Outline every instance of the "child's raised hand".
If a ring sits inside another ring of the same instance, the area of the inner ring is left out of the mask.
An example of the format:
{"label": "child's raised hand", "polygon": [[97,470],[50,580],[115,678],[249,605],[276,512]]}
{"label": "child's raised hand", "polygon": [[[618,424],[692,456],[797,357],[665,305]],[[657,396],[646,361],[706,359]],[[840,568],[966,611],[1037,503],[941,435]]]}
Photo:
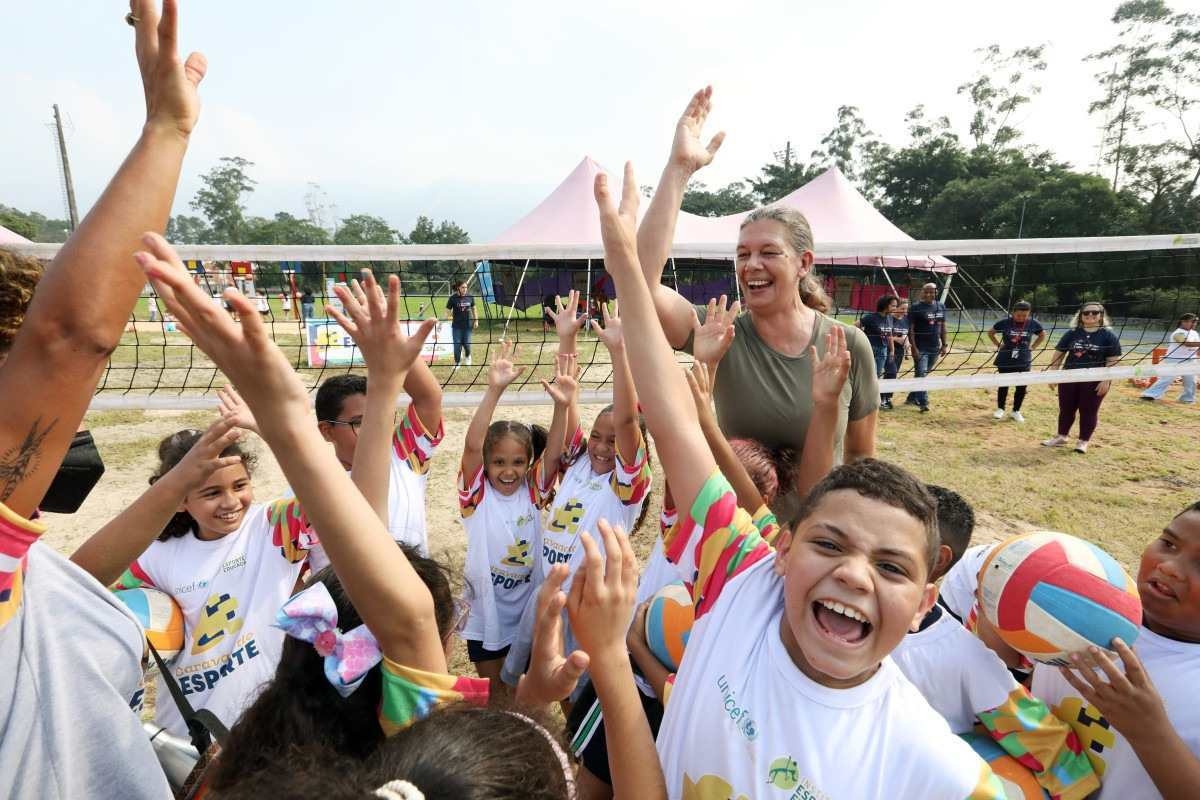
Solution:
{"label": "child's raised hand", "polygon": [[349,287],[338,285],[333,290],[343,304],[344,312],[327,305],[326,310],[349,334],[362,354],[369,371],[377,375],[403,377],[419,357],[423,343],[437,321],[429,318],[422,323],[410,338],[398,321],[400,299],[398,275],[389,276],[387,298],[369,270],[362,270],[362,282],[353,279]]}
{"label": "child's raised hand", "polygon": [[631,161],[625,163],[621,198],[618,206],[614,201],[608,183],[608,176],[602,172],[597,174],[594,185],[594,194],[599,210],[601,231],[605,252],[605,268],[608,273],[624,269],[638,269],[636,234],[639,194]]}
{"label": "child's raised hand", "polygon": [[230,418],[222,418],[211,424],[186,454],[167,474],[171,480],[176,481],[180,493],[185,495],[203,486],[210,476],[219,469],[241,463],[241,456],[220,456],[224,450],[239,440],[241,432]]}
{"label": "child's raised hand", "polygon": [[229,421],[238,428],[258,434],[257,423],[253,414],[249,407],[237,392],[233,386],[225,386],[218,389],[218,411],[222,418]]}
{"label": "child's raised hand", "polygon": [[728,306],[727,296],[722,295],[719,300],[710,299],[707,307],[705,320],[702,324],[695,314],[693,326],[694,330],[693,353],[695,359],[714,367],[719,363],[731,345],[734,338],[734,322],[741,310],[740,301],[735,301],[732,306]]}
{"label": "child's raised hand", "polygon": [[1061,667],[1060,671],[1064,678],[1091,705],[1098,709],[1113,726],[1129,740],[1136,739],[1139,733],[1156,734],[1162,725],[1170,725],[1163,702],[1153,683],[1133,650],[1119,638],[1113,640],[1112,645],[1124,664],[1124,674],[1104,651],[1092,646],[1087,652],[1071,655],[1072,668]]}
{"label": "child's raised hand", "polygon": [[587,323],[587,315],[578,315],[578,306],[580,294],[578,290],[571,290],[565,302],[562,297],[555,295],[555,308],[545,307],[545,312],[553,319],[556,332],[559,338],[571,338]]}
{"label": "child's raised hand", "polygon": [[842,326],[835,324],[830,329],[825,338],[825,357],[819,357],[815,346],[810,346],[810,358],[813,364],[812,383],[812,401],[814,405],[831,405],[837,403],[847,378],[851,362],[851,355],[846,346],[846,336]]}
{"label": "child's raised hand", "polygon": [[711,109],[712,86],[707,86],[694,94],[678,122],[672,146],[670,159],[672,165],[681,167],[691,173],[710,163],[722,143],[725,136],[724,132],[718,132],[705,147],[701,142],[700,135],[704,124]]}
{"label": "child's raised hand", "polygon": [[585,532],[580,539],[585,552],[583,564],[577,571],[567,599],[567,610],[573,632],[582,647],[594,661],[609,657],[625,657],[626,637],[633,611],[636,596],[638,569],[636,558],[626,533],[619,527],[615,528],[603,519],[597,525],[606,550],[603,558],[592,536]]}
{"label": "child's raised hand", "polygon": [[552,568],[539,590],[537,600],[537,615],[534,628],[529,668],[519,679],[515,697],[519,704],[535,706],[548,704],[566,698],[574,689],[589,663],[588,654],[578,650],[564,658],[563,652],[564,642],[562,620],[562,612],[568,597],[560,590],[568,574],[567,565],[559,564]]}
{"label": "child's raised hand", "polygon": [[703,362],[696,359],[689,370],[685,370],[685,374],[693,399],[699,419],[703,422],[713,417],[712,404],[712,395],[711,372],[709,366]]}
{"label": "child's raised hand", "polygon": [[558,406],[568,406],[576,399],[578,391],[578,367],[576,354],[559,354],[556,358],[556,371],[553,382],[541,381],[543,387]]}
{"label": "child's raised hand", "polygon": [[624,348],[623,330],[618,313],[616,300],[613,304],[613,312],[610,314],[607,304],[601,306],[603,326],[593,320],[591,324],[592,330],[610,352],[614,353]]}
{"label": "child's raised hand", "polygon": [[525,372],[526,366],[516,366],[511,360],[515,354],[515,343],[506,340],[502,340],[498,351],[488,372],[488,387],[504,390]]}
{"label": "child's raised hand", "polygon": [[259,428],[287,423],[298,414],[306,418],[312,414],[307,392],[285,356],[273,342],[254,304],[235,289],[225,289],[224,298],[241,317],[239,324],[193,282],[177,253],[159,233],[149,232],[142,237],[147,250],[135,252],[134,257],[160,298],[177,319],[182,329],[235,385],[240,386],[251,408],[273,409],[268,418],[258,417]]}

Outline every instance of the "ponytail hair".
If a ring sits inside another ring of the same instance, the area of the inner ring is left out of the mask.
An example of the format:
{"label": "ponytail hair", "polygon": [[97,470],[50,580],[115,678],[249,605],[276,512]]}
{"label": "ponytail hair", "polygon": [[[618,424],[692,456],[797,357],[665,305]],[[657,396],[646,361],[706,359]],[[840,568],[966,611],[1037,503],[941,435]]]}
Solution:
{"label": "ponytail hair", "polygon": [[482,449],[484,463],[488,463],[493,447],[503,438],[510,437],[514,439],[525,448],[528,463],[532,464],[541,455],[545,448],[549,432],[541,425],[527,425],[520,422],[509,420],[499,420],[491,423],[487,430]]}
{"label": "ponytail hair", "polygon": [[[750,212],[740,225],[740,230],[754,222],[766,220],[777,222],[784,226],[791,249],[798,255],[814,249],[814,240],[810,225],[803,213],[796,209],[786,206],[775,205],[760,207]],[[804,305],[819,312],[828,313],[832,307],[832,301],[822,287],[814,267],[799,280],[799,294]]]}
{"label": "ponytail hair", "polygon": [[[204,431],[196,429],[184,429],[168,436],[161,440],[158,446],[159,465],[149,479],[149,484],[153,485],[178,464],[202,436]],[[196,525],[195,519],[186,511],[175,512],[158,537],[159,542],[187,535]],[[257,460],[253,453],[244,449],[236,441],[221,452],[222,457],[239,456],[247,473],[251,476]]]}

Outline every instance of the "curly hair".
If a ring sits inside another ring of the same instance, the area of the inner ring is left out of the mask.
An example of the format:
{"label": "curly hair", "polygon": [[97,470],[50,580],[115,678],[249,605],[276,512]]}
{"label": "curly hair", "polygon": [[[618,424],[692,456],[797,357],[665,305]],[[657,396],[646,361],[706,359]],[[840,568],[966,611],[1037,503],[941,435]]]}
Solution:
{"label": "curly hair", "polygon": [[[212,772],[211,788],[228,790],[253,775],[269,770],[275,764],[290,763],[286,754],[294,747],[317,747],[358,761],[372,754],[385,738],[377,718],[382,696],[382,666],[371,668],[361,685],[348,697],[343,698],[324,676],[324,660],[310,643],[286,636],[276,674],[234,726]],[[415,549],[398,544],[433,597],[438,631],[444,640],[452,634],[456,615],[449,570],[437,561],[420,556]],[[350,631],[363,623],[331,565],[314,574],[307,583],[321,582],[327,587],[337,609],[339,628]]]}
{"label": "curly hair", "polygon": [[0,355],[7,354],[22,323],[44,270],[42,263],[36,259],[18,255],[8,250],[0,249]]}
{"label": "curly hair", "polygon": [[[195,429],[184,429],[168,436],[161,440],[158,446],[159,465],[149,479],[151,486],[164,476],[180,462],[205,432]],[[158,537],[161,542],[186,535],[196,526],[195,519],[186,511],[181,510],[174,514]],[[235,442],[224,449],[220,455],[224,457],[239,456],[248,476],[252,475],[258,458],[251,452]]]}

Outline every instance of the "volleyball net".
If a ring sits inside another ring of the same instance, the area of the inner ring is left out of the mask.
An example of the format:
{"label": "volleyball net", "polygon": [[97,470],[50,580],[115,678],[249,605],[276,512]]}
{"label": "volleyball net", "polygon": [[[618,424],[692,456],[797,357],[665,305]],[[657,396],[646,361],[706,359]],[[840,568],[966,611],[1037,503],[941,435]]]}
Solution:
{"label": "volleyball net", "polygon": [[[881,391],[948,390],[1109,379],[1148,382],[1157,376],[1200,373],[1200,358],[1162,360],[1181,315],[1200,312],[1200,233],[1162,236],[1048,239],[918,241],[819,245],[816,255],[818,276],[833,302],[832,316],[852,325],[889,295],[918,302],[924,284],[935,283],[937,298],[945,304],[948,351],[926,378],[916,379],[911,357],[899,362],[896,379],[881,381]],[[557,338],[542,309],[575,289],[580,293],[578,313],[599,318],[600,306],[616,298],[599,246],[404,245],[400,246],[179,246],[194,280],[220,304],[224,288],[235,286],[253,301],[275,340],[311,390],[332,374],[364,371],[361,355],[324,307],[338,304],[332,288],[370,268],[381,281],[396,273],[401,280],[402,317],[414,324],[433,315],[441,320],[425,345],[424,356],[444,388],[446,405],[473,406],[486,387],[488,367],[502,339],[516,344],[515,362],[527,368],[503,400],[508,404],[550,403],[538,382],[553,375]],[[93,408],[194,409],[215,406],[215,390],[227,382],[212,363],[182,334],[147,285],[98,386]],[[662,281],[698,306],[723,294],[734,300],[740,295],[733,269],[733,243],[675,245]],[[1083,302],[1101,302],[1124,352],[1116,366],[1093,370],[1048,370],[1055,347]],[[1019,301],[1027,301],[1047,337],[1033,353],[1031,371],[997,374],[991,329]],[[607,402],[613,372],[605,349],[586,328],[578,337],[583,401]],[[448,302],[458,281],[466,281],[475,305],[468,355],[460,343],[458,361]],[[52,258],[60,245],[32,244],[13,248],[43,259]]]}

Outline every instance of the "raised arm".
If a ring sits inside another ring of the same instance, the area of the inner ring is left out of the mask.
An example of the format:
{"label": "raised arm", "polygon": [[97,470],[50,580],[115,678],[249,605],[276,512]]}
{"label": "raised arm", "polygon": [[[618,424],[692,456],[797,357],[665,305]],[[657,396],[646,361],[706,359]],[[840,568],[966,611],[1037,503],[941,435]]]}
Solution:
{"label": "raised arm", "polygon": [[203,56],[195,52],[182,61],[177,52],[176,0],[163,0],[161,21],[154,0],[133,0],[131,10],[136,18],[135,46],[146,102],[146,120],[138,141],[105,190],[45,272],[0,377],[0,397],[6,398],[0,420],[0,500],[20,516],[30,517],[48,488],[85,412],[109,356],[117,346],[145,279],[130,257],[145,229],[163,231],[170,211],[183,157],[200,108],[196,89],[208,68]]}
{"label": "raised arm", "polygon": [[618,454],[626,464],[631,464],[636,459],[640,440],[640,430],[638,412],[638,397],[630,370],[620,318],[615,313],[611,315],[605,305],[602,310],[604,327],[592,321],[593,331],[609,350],[613,372],[613,410],[612,414]]}
{"label": "raised arm", "polygon": [[405,392],[411,399],[412,405],[425,428],[430,431],[437,431],[441,428],[443,389],[424,358],[418,358],[406,376],[403,387]]}
{"label": "raised arm", "polygon": [[[270,336],[250,301],[231,288],[224,295],[242,317],[239,326],[192,282],[177,255],[161,236],[148,233],[145,243],[152,253],[140,252],[136,256],[158,293],[196,343],[242,391],[246,401],[257,417],[262,435],[274,453],[354,605],[389,659],[416,669],[445,673],[446,662],[430,593],[370,506],[356,488],[317,429],[306,389]],[[407,363],[392,371],[404,374],[419,355],[423,336],[429,334],[428,322],[413,339],[404,338]]]}
{"label": "raised arm", "polygon": [[[847,379],[851,363],[851,356],[846,344],[845,332],[840,325],[834,324],[825,336],[825,357],[819,357],[815,346],[810,348],[809,356],[813,365],[812,388],[812,409],[795,484],[795,490],[801,498],[834,467],[834,432],[837,426],[839,397]],[[873,448],[875,413],[856,422],[863,425],[869,420]],[[847,434],[849,440],[851,427],[857,423],[849,423]]]}
{"label": "raised arm", "polygon": [[514,344],[508,341],[502,341],[488,374],[487,388],[473,416],[465,436],[461,467],[464,480],[468,482],[483,464],[483,450],[488,429],[491,424],[496,407],[506,388],[526,370],[524,366],[515,366],[511,359],[514,354]]}
{"label": "raised arm", "polygon": [[686,379],[692,394],[694,404],[702,431],[718,467],[734,489],[739,506],[753,513],[765,505],[764,499],[719,427],[711,405],[712,384],[709,367],[698,359],[686,375]]}
{"label": "raised arm", "polygon": [[629,364],[635,385],[643,387],[643,412],[679,508],[690,509],[704,484],[715,468],[715,462],[698,424],[696,413],[686,381],[674,361],[674,355],[655,310],[654,302],[638,261],[635,233],[638,192],[631,164],[626,164],[620,208],[614,204],[605,175],[597,176],[595,191],[599,207],[605,250],[605,267],[613,278],[621,305],[623,334],[638,344],[638,357]]}
{"label": "raised arm", "polygon": [[545,496],[553,486],[561,467],[563,455],[566,449],[567,437],[574,434],[574,428],[568,428],[568,419],[571,409],[575,408],[577,414],[578,376],[577,359],[575,355],[560,354],[556,358],[556,372],[553,382],[542,381],[543,387],[554,402],[554,407],[551,425],[548,432],[546,445],[541,458],[541,483],[538,487],[540,495]]}
{"label": "raised arm", "polygon": [[241,461],[238,455],[222,457],[221,453],[237,441],[241,433],[231,419],[225,418],[213,423],[181,460],[129,506],[85,541],[72,555],[70,559],[106,586],[113,584],[131,564],[154,542],[190,492],[202,486],[213,472]]}
{"label": "raised arm", "polygon": [[661,283],[664,266],[669,257],[674,238],[676,225],[687,185],[693,174],[711,161],[724,139],[724,132],[718,132],[705,147],[701,144],[700,134],[711,107],[712,87],[708,86],[695,93],[677,124],[669,161],[664,169],[657,188],[637,233],[637,255],[657,313],[669,343],[675,348],[682,347],[691,331],[693,310],[690,303],[676,292]]}

